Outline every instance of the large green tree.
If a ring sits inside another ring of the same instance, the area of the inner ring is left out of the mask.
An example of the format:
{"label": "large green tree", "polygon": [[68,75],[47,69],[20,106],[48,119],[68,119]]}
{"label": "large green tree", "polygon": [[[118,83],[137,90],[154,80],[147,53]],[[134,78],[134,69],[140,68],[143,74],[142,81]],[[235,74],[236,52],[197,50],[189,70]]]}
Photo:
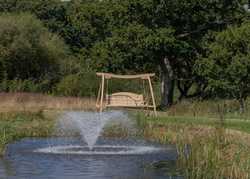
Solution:
{"label": "large green tree", "polygon": [[0,3],[0,13],[24,13],[22,12],[30,13],[34,15],[43,22],[46,27],[52,32],[55,32],[63,36],[65,32],[65,27],[67,23],[67,21],[66,16],[65,16],[68,4],[67,3],[60,0],[1,0]]}
{"label": "large green tree", "polygon": [[225,97],[237,99],[239,100],[241,107],[241,111],[245,110],[244,109],[244,101],[250,92],[250,23],[246,23],[239,27],[235,26],[232,26],[216,35],[213,42],[208,45],[207,57],[197,62],[196,67],[197,72],[205,79],[209,86],[209,89],[216,93],[220,97]]}
{"label": "large green tree", "polygon": [[42,22],[37,19],[33,16],[28,14],[20,14],[16,15],[12,14],[7,14],[3,15],[0,15],[0,62],[5,75],[5,80],[11,80],[18,79],[22,80],[29,79],[38,82],[44,80],[55,81],[59,79],[61,71],[61,67],[65,62],[65,60],[68,56],[68,50],[65,44],[58,36],[51,33],[43,26]]}
{"label": "large green tree", "polygon": [[[101,18],[106,15],[107,17],[105,21],[99,20],[100,25],[103,22],[108,23],[107,28],[101,28],[101,30],[107,30],[102,37],[106,39],[94,43],[94,48],[99,47],[97,49],[98,53],[94,53],[94,58],[101,51],[104,55],[99,58],[101,63],[106,58],[106,70],[113,70],[119,68],[118,66],[124,67],[130,64],[129,68],[133,68],[137,71],[136,66],[141,66],[142,71],[144,66],[152,66],[151,70],[157,71],[156,65],[160,67],[160,72],[162,84],[162,99],[161,104],[163,107],[173,104],[174,85],[177,80],[178,86],[183,96],[187,95],[188,90],[194,82],[198,81],[192,67],[198,56],[204,54],[204,50],[201,45],[201,40],[208,31],[219,31],[227,27],[227,25],[241,23],[242,18],[245,14],[242,4],[236,0],[227,1],[205,0],[170,0],[166,1],[152,0],[121,1],[117,0],[106,0],[99,3],[107,5]],[[199,90],[203,87],[198,87]]]}
{"label": "large green tree", "polygon": [[[67,3],[56,0],[45,1],[39,0],[35,1],[29,0],[5,0],[0,2],[0,11],[29,11],[33,13],[44,22],[49,29],[60,34],[70,46],[74,53],[79,54],[80,58],[84,60],[84,64],[94,69],[117,72],[127,72],[154,71],[161,75],[162,97],[161,105],[164,107],[173,104],[174,88],[176,82],[181,93],[181,97],[188,96],[188,92],[193,83],[197,84],[199,93],[205,84],[200,83],[197,73],[193,70],[193,66],[198,56],[206,54],[201,44],[201,39],[206,35],[208,31],[220,31],[232,24],[240,24],[245,14],[241,0],[164,0],[97,0],[93,1],[85,0],[73,0]],[[8,5],[11,1],[13,5]],[[88,65],[93,63],[92,67]]]}

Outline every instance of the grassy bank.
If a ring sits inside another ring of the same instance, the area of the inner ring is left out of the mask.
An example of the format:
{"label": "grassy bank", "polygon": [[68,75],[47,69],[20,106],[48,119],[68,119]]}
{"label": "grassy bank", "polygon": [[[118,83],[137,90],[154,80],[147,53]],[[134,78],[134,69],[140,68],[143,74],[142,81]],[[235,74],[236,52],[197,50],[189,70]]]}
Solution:
{"label": "grassy bank", "polygon": [[163,116],[171,116],[180,117],[202,118],[200,117],[207,118],[218,118],[237,119],[241,119],[246,120],[250,119],[250,98],[246,98],[248,99],[245,102],[245,110],[242,114],[240,111],[240,105],[238,101],[236,100],[230,100],[222,99],[214,100],[216,99],[204,100],[184,100],[177,103],[172,106],[167,111],[163,112]]}
{"label": "grassy bank", "polygon": [[[207,179],[219,179],[223,178],[242,179],[246,179],[250,177],[250,134],[250,121],[226,119],[222,121],[215,118],[202,118],[180,117],[171,117],[163,116],[156,118],[146,117],[141,114],[137,116],[137,121],[142,130],[142,133],[145,138],[163,143],[169,143],[176,144],[179,156],[177,163],[177,166],[181,174],[188,178]],[[187,155],[187,150],[189,150],[189,154]]]}
{"label": "grassy bank", "polygon": [[[164,143],[169,143],[176,144],[179,155],[177,163],[179,173],[187,178],[207,179],[219,179],[223,178],[244,179],[250,178],[250,122],[249,118],[250,114],[248,110],[243,113],[238,112],[238,104],[234,101],[184,101],[173,106],[165,112],[160,112],[157,118],[145,116],[145,113],[140,113],[136,116],[138,125],[142,129],[141,134],[147,139]],[[56,110],[66,110],[70,109],[79,110],[95,110],[94,100],[82,98],[60,97],[55,97],[39,94],[17,93],[9,94],[1,93],[0,109],[0,155],[3,154],[6,144],[25,137],[45,137],[51,135],[56,116],[50,115],[48,111],[52,110],[52,114]],[[130,134],[130,131],[124,130],[119,126],[111,126],[104,135],[108,137],[114,136],[123,138]],[[248,102],[246,106],[248,107],[250,103]],[[134,113],[134,110],[130,112]],[[187,149],[189,154],[187,155]]]}
{"label": "grassy bank", "polygon": [[45,137],[50,135],[52,131],[56,116],[55,118],[56,111],[71,110],[95,110],[95,100],[88,98],[66,97],[56,97],[47,95],[32,93],[0,93],[0,151],[0,155],[3,155],[5,147],[7,144],[19,139],[26,137]]}
{"label": "grassy bank", "polygon": [[5,148],[7,144],[25,137],[45,137],[50,135],[52,131],[54,123],[54,121],[52,117],[48,115],[46,115],[42,112],[22,112],[14,113],[10,112],[12,113],[0,113],[0,156],[3,155]]}

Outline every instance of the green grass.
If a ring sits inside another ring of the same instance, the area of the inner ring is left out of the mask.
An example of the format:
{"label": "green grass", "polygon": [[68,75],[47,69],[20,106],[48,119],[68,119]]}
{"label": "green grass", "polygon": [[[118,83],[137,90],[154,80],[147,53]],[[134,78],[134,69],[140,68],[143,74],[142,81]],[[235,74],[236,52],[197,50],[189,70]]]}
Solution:
{"label": "green grass", "polygon": [[170,116],[158,117],[157,118],[153,117],[147,117],[143,116],[149,121],[151,121],[155,123],[155,124],[164,125],[178,124],[185,125],[198,125],[216,127],[221,127],[219,126],[223,125],[223,127],[230,129],[238,130],[243,132],[250,133],[250,120],[238,119],[225,119],[222,121],[219,119],[214,118],[196,117],[174,117]]}
{"label": "green grass", "polygon": [[0,155],[3,155],[4,153],[5,148],[7,144],[25,137],[45,137],[50,135],[52,131],[55,119],[53,121],[50,117],[46,116],[41,112],[21,112],[15,113],[11,112],[13,113],[0,113]]}
{"label": "green grass", "polygon": [[216,99],[202,100],[194,99],[184,100],[177,103],[172,106],[166,111],[164,112],[165,116],[177,116],[196,118],[221,118],[221,117],[229,119],[239,119],[250,120],[250,98],[248,98],[245,102],[245,106],[246,108],[244,113],[240,113],[240,106],[238,101],[237,100],[225,99],[220,99],[214,100]]}

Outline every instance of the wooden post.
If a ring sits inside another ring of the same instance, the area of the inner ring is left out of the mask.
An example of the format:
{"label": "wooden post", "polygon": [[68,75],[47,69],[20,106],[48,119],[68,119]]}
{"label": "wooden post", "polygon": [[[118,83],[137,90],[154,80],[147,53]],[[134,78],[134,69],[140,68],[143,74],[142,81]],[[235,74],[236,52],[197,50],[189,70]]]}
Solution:
{"label": "wooden post", "polygon": [[155,116],[157,116],[156,106],[155,101],[153,90],[151,80],[149,75],[148,78],[149,86],[150,88],[151,96],[153,104],[154,112]]}
{"label": "wooden post", "polygon": [[100,106],[100,112],[102,112],[103,108],[103,103],[104,91],[104,87],[105,83],[104,85],[105,81],[104,74],[102,76],[101,89],[101,93]]}
{"label": "wooden post", "polygon": [[96,102],[96,106],[99,110],[100,106],[100,102],[101,88],[101,82],[99,86],[98,94]]}

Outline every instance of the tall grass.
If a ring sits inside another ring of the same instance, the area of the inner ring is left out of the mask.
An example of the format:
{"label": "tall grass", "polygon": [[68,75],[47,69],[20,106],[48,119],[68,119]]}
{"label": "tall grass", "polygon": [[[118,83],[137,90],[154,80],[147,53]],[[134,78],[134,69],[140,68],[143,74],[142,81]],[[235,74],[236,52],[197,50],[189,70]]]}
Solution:
{"label": "tall grass", "polygon": [[204,178],[219,179],[223,178],[240,179],[245,179],[249,178],[250,174],[249,168],[250,166],[250,161],[249,146],[243,143],[240,143],[236,140],[234,140],[221,132],[217,128],[217,130],[211,132],[208,136],[196,137],[190,144],[190,151],[187,156],[184,155],[185,149],[182,139],[178,139],[182,142],[177,143],[178,152],[179,154],[178,167],[182,169],[184,175],[188,178]]}
{"label": "tall grass", "polygon": [[226,118],[241,119],[250,119],[250,110],[248,110],[250,106],[250,99],[246,100],[246,105],[245,103],[246,109],[244,113],[240,113],[240,105],[238,101],[236,100],[225,100],[219,99],[221,100],[184,100],[177,103],[172,106],[162,115],[175,116],[182,116],[195,118],[198,117],[221,118],[221,116],[222,116]]}
{"label": "tall grass", "polygon": [[137,116],[138,125],[142,130],[142,135],[147,139],[164,143],[170,143],[175,144],[179,155],[177,162],[177,167],[185,178],[200,179],[219,179],[223,178],[240,179],[246,179],[250,177],[250,135],[242,132],[228,129],[220,122],[213,125],[207,126],[205,124],[199,125],[196,119],[196,123],[188,122],[175,122],[172,120],[168,121],[167,117],[159,119],[148,118],[142,115]]}
{"label": "tall grass", "polygon": [[72,110],[70,109],[79,110],[95,110],[95,100],[91,98],[69,97],[57,97],[46,95],[34,93],[0,93],[0,112],[17,111],[34,111],[49,110],[53,109],[54,110]]}
{"label": "tall grass", "polygon": [[42,112],[22,112],[16,113],[10,112],[8,113],[0,113],[0,156],[4,153],[5,147],[7,144],[16,140],[20,139],[24,137],[45,137],[50,135],[52,131],[54,124],[55,120],[54,120],[50,117]]}

